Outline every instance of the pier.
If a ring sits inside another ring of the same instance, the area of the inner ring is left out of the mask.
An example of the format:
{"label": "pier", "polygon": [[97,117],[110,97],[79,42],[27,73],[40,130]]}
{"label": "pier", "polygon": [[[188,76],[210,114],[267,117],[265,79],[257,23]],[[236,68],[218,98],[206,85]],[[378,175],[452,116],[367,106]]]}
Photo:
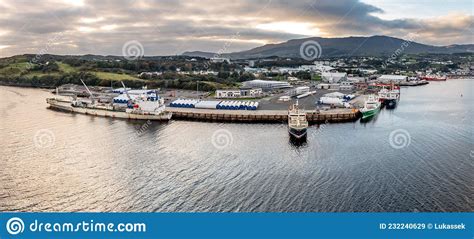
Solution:
{"label": "pier", "polygon": [[[285,110],[258,110],[254,111],[246,110],[221,110],[205,109],[185,108],[167,107],[165,111],[172,112],[172,119],[198,120],[205,121],[236,122],[273,122],[277,123],[287,122],[288,118],[288,112]],[[327,111],[323,110],[318,112],[314,110],[306,111],[307,115],[307,120],[311,123],[325,123],[348,122],[357,120],[360,116],[359,111],[354,109],[332,109]]]}

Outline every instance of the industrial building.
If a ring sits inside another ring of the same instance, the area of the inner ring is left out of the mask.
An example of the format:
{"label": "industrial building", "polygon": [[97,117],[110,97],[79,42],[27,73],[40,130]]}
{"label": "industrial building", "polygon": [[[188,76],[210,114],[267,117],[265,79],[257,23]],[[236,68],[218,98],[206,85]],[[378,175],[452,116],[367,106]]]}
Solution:
{"label": "industrial building", "polygon": [[242,88],[238,89],[224,89],[216,90],[216,98],[254,98],[262,96],[262,89],[260,88]]}
{"label": "industrial building", "polygon": [[354,90],[354,82],[350,81],[342,81],[344,82],[340,82],[340,87],[339,87],[341,91],[350,91]]}
{"label": "industrial building", "polygon": [[310,87],[306,86],[300,86],[302,87],[297,87],[289,91],[289,95],[292,96],[300,95],[306,93],[308,93],[310,89]]}
{"label": "industrial building", "polygon": [[392,82],[396,82],[407,81],[408,79],[408,77],[407,76],[399,75],[381,75],[378,79],[379,82],[387,83]]}
{"label": "industrial building", "polygon": [[333,72],[324,72],[321,74],[322,80],[323,82],[330,83],[338,83],[342,81],[347,81],[347,73]]}
{"label": "industrial building", "polygon": [[260,88],[265,91],[279,89],[287,88],[291,88],[291,86],[288,82],[282,81],[278,81],[260,80],[253,80],[249,81],[243,82],[244,87],[251,88]]}

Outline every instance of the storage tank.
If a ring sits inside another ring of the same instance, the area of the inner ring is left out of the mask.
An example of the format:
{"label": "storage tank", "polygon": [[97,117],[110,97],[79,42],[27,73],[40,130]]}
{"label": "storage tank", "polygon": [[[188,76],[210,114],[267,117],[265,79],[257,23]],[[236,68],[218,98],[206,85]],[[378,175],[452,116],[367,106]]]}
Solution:
{"label": "storage tank", "polygon": [[240,102],[238,101],[236,101],[234,106],[234,110],[236,110],[240,109]]}
{"label": "storage tank", "polygon": [[219,106],[220,101],[199,101],[201,102],[197,102],[194,106],[195,108],[206,109],[217,109],[218,104]]}
{"label": "storage tank", "polygon": [[221,104],[222,107],[221,108],[225,110],[228,109],[228,101],[226,101],[222,102],[222,106]]}

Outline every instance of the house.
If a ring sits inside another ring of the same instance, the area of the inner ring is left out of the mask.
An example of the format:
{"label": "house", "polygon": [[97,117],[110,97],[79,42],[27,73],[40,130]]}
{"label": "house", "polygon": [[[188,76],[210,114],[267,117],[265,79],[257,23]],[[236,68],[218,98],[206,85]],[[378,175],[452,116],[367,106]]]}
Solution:
{"label": "house", "polygon": [[241,97],[241,93],[239,89],[224,89],[220,90],[216,90],[215,95],[216,98],[239,98]]}
{"label": "house", "polygon": [[354,82],[350,81],[344,81],[340,83],[340,90],[343,91],[350,91],[354,90]]}

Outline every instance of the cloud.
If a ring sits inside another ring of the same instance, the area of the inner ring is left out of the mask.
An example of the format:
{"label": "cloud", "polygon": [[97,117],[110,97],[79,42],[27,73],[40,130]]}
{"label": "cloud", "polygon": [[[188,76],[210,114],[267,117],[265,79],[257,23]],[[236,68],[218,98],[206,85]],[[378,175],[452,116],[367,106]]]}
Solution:
{"label": "cloud", "polygon": [[265,44],[318,35],[325,37],[341,37],[355,35],[389,35],[404,38],[408,36],[419,42],[442,45],[457,43],[472,43],[472,28],[473,16],[460,13],[421,19],[403,19],[385,20],[374,15],[384,14],[384,9],[356,0],[337,1],[327,0],[310,0],[294,1],[272,0],[242,0],[228,1],[206,0],[197,1],[171,0],[60,0],[26,1],[5,0],[0,2],[0,56],[6,56],[27,53],[36,53],[45,48],[46,42],[54,41],[48,49],[49,53],[58,54],[106,54],[120,55],[123,44],[130,40],[138,40],[144,45],[145,55],[172,55],[191,50],[218,51],[225,47],[226,52],[244,50]]}

